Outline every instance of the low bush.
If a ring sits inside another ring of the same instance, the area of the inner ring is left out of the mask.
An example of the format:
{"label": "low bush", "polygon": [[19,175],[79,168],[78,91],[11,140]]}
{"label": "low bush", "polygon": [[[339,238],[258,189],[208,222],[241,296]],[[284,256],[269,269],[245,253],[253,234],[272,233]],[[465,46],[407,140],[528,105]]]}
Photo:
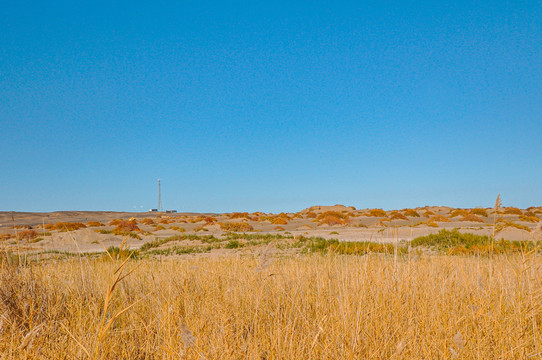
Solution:
{"label": "low bush", "polygon": [[495,230],[497,232],[503,231],[507,227],[520,229],[521,230],[530,231],[531,229],[527,226],[526,226],[512,222],[514,221],[509,221],[501,219],[498,219],[503,221],[498,221]]}
{"label": "low bush", "polygon": [[381,209],[371,209],[367,214],[367,216],[378,217],[386,217],[387,215],[386,211],[385,211]]}
{"label": "low bush", "polygon": [[420,217],[419,213],[416,210],[412,209],[405,209],[404,211],[404,215],[410,217]]}
{"label": "low bush", "polygon": [[449,216],[451,218],[461,216],[465,216],[469,215],[469,211],[468,211],[464,209],[455,209],[450,211]]}
{"label": "low bush", "polygon": [[89,227],[95,227],[106,226],[102,223],[97,221],[90,221],[86,223],[86,226]]}
{"label": "low bush", "polygon": [[446,217],[440,214],[438,214],[433,216],[428,219],[428,222],[450,222],[450,220]]}
{"label": "low bush", "polygon": [[534,216],[520,215],[519,218],[520,221],[523,221],[527,222],[536,223],[540,221],[540,219],[538,217]]}
{"label": "low bush", "polygon": [[470,212],[471,214],[486,217],[488,217],[488,214],[486,209],[480,208],[473,208],[475,209],[471,209]]}
{"label": "low bush", "polygon": [[79,222],[59,222],[50,227],[45,227],[49,230],[67,231],[74,231],[83,228],[84,228],[88,227],[84,224]]}
{"label": "low bush", "polygon": [[248,219],[249,215],[248,212],[234,212],[230,214],[229,215],[229,219],[235,219],[244,218]]}
{"label": "low bush", "polygon": [[505,214],[518,215],[522,215],[523,213],[519,208],[513,207],[507,207],[503,209],[503,213]]}
{"label": "low bush", "polygon": [[460,220],[460,221],[467,222],[484,222],[484,220],[478,216],[473,214],[465,214]]}
{"label": "low bush", "polygon": [[219,224],[221,229],[225,231],[239,232],[254,231],[253,227],[249,224],[245,222],[232,222],[228,223],[221,223]]}
{"label": "low bush", "polygon": [[390,219],[393,220],[408,220],[408,217],[398,212],[392,212],[390,215]]}
{"label": "low bush", "polygon": [[27,230],[20,232],[16,235],[19,239],[24,240],[32,240],[38,237],[39,235],[36,231],[32,230]]}

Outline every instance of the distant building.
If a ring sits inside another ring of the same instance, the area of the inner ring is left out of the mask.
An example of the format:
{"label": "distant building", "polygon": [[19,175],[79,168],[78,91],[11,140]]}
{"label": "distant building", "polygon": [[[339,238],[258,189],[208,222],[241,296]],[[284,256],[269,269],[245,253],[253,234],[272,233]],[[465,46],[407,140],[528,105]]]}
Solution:
{"label": "distant building", "polygon": [[149,212],[158,212],[158,209],[149,209]]}
{"label": "distant building", "polygon": [[166,213],[177,213],[177,210],[166,210]]}

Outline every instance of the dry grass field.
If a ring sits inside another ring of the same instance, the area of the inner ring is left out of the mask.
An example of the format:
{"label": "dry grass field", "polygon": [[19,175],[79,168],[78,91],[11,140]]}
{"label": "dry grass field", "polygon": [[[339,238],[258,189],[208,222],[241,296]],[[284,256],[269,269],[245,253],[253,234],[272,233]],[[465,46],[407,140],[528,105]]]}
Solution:
{"label": "dry grass field", "polygon": [[22,266],[4,257],[0,270],[0,353],[3,359],[393,359],[533,359],[542,358],[542,257],[538,251],[520,254],[492,256],[404,255],[339,255],[330,253],[292,256],[275,256],[269,248],[254,256],[201,257],[133,260],[126,257],[74,258],[69,260],[40,262]]}
{"label": "dry grass field", "polygon": [[[114,214],[94,219],[61,219],[53,224],[31,222],[14,224],[4,233],[0,247],[0,359],[396,359],[542,359],[542,231],[538,208],[523,210],[513,208],[492,214],[490,209],[408,209],[401,211],[342,211],[312,208],[293,214],[236,213],[221,215],[188,215],[118,219]],[[501,234],[509,227],[525,240],[496,239],[490,234]],[[388,232],[389,238],[363,237],[361,231]],[[422,237],[400,238],[423,225]],[[53,246],[72,242],[77,252]],[[273,230],[278,224],[288,230]],[[468,221],[458,228],[453,224]],[[474,216],[483,220],[480,226]]]}

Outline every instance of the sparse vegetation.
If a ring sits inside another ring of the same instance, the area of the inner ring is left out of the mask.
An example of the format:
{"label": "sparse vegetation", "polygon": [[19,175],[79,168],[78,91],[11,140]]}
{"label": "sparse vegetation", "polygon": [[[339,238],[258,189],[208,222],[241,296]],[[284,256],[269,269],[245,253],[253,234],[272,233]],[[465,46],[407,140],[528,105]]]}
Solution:
{"label": "sparse vegetation", "polygon": [[443,250],[450,254],[501,254],[528,251],[534,248],[534,244],[530,242],[499,240],[494,242],[491,237],[487,236],[477,235],[469,233],[462,233],[456,229],[450,231],[443,229],[437,234],[432,234],[416,238],[411,243],[412,247],[424,246],[438,250]]}

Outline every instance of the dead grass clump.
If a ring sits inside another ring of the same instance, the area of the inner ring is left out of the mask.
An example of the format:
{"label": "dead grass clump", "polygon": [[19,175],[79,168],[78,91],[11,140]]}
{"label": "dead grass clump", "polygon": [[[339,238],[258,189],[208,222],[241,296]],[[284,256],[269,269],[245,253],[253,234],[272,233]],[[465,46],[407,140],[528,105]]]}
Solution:
{"label": "dead grass clump", "polygon": [[285,229],[281,226],[277,226],[273,228],[273,230],[278,231],[284,231]]}
{"label": "dead grass clump", "polygon": [[470,210],[470,213],[476,215],[486,217],[488,217],[488,214],[486,209],[480,208],[474,208]]}
{"label": "dead grass clump", "polygon": [[466,214],[468,215],[464,215],[459,221],[468,222],[484,222],[484,220],[478,216],[473,214]]}
{"label": "dead grass clump", "polygon": [[318,215],[314,212],[310,211],[306,213],[305,216],[307,218],[316,218],[317,216]]}
{"label": "dead grass clump", "polygon": [[97,221],[90,221],[86,223],[86,226],[89,227],[95,227],[106,226],[102,223]]}
{"label": "dead grass clump", "polygon": [[446,217],[440,214],[438,214],[433,216],[428,219],[429,222],[450,222],[450,220]]}
{"label": "dead grass clump", "polygon": [[404,211],[404,215],[410,217],[420,217],[419,213],[416,210],[412,209],[405,209]]}
{"label": "dead grass clump", "polygon": [[125,220],[122,219],[115,219],[111,220],[108,224],[111,226],[116,226],[122,222],[123,221]]}
{"label": "dead grass clump", "polygon": [[381,209],[370,209],[367,214],[367,216],[376,217],[386,217],[387,215],[386,211],[385,211]]}
{"label": "dead grass clump", "polygon": [[519,208],[515,207],[507,207],[503,208],[503,210],[504,215],[505,214],[517,215],[521,215],[524,213]]}
{"label": "dead grass clump", "polygon": [[432,211],[428,210],[424,212],[423,216],[426,217],[430,217],[435,215],[436,214]]}
{"label": "dead grass clump", "polygon": [[253,231],[254,229],[251,225],[245,222],[230,222],[228,223],[221,223],[219,224],[221,229],[225,231],[240,232],[242,232]]}

